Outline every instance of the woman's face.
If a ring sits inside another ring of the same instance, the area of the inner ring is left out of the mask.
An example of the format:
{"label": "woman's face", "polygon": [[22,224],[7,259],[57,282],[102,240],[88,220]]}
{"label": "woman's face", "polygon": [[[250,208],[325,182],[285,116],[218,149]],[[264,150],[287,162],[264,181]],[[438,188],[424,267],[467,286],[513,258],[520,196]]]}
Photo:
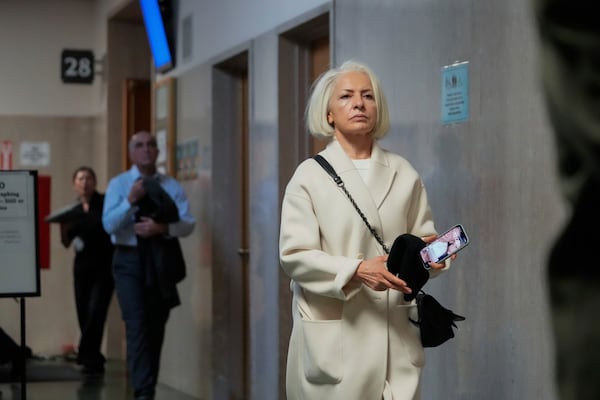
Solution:
{"label": "woman's face", "polygon": [[376,125],[377,113],[377,106],[374,97],[373,89],[368,75],[362,72],[355,71],[351,71],[342,74],[337,79],[334,85],[329,103],[329,109],[327,117],[329,124],[333,124],[337,135],[351,136],[353,135],[366,136],[370,135]]}
{"label": "woman's face", "polygon": [[77,172],[73,182],[73,186],[75,191],[79,197],[90,197],[95,190],[96,186],[96,182],[92,175],[87,171],[84,170]]}

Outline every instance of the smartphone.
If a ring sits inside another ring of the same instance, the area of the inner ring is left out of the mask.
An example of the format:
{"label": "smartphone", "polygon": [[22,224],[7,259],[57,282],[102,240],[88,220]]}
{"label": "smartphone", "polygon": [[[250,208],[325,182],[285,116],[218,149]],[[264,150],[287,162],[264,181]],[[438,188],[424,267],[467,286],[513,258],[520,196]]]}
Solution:
{"label": "smartphone", "polygon": [[469,239],[462,225],[461,224],[457,224],[439,236],[420,251],[421,257],[426,268],[429,268],[429,263],[433,262],[438,263],[442,262],[465,247],[469,244]]}

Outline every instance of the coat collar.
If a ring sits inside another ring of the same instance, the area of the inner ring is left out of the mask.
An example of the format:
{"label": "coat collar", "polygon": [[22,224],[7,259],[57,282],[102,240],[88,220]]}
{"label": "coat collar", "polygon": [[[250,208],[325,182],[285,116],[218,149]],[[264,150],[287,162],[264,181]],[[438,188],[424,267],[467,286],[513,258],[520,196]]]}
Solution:
{"label": "coat collar", "polygon": [[347,155],[337,140],[332,140],[321,154],[328,160],[345,183],[352,196],[355,197],[359,195],[353,193],[360,191],[360,196],[365,196],[366,201],[369,197],[375,207],[379,208],[385,199],[391,188],[396,172],[395,170],[391,168],[385,152],[376,142],[373,145],[370,169],[369,173],[373,179],[369,179],[368,187],[361,178],[352,161]]}
{"label": "coat collar", "polygon": [[369,173],[373,179],[369,179],[369,184],[367,186],[356,169],[352,161],[347,155],[337,140],[333,140],[328,145],[320,154],[327,159],[334,168],[343,181],[347,189],[367,219],[370,225],[378,232],[382,233],[382,226],[380,216],[378,210],[387,196],[390,190],[396,174],[395,170],[391,168],[389,162],[383,149],[375,142],[373,145]]}

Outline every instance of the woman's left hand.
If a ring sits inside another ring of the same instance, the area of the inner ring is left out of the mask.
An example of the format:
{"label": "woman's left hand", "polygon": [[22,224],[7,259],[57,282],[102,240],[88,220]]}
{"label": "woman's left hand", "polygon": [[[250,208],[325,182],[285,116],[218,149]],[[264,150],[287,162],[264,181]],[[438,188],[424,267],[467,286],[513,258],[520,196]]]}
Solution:
{"label": "woman's left hand", "polygon": [[371,259],[365,260],[360,263],[355,273],[354,279],[358,280],[372,289],[378,291],[383,291],[389,289],[394,289],[408,294],[412,292],[412,291],[407,285],[405,281],[397,277],[388,271],[386,264],[388,256],[378,256]]}

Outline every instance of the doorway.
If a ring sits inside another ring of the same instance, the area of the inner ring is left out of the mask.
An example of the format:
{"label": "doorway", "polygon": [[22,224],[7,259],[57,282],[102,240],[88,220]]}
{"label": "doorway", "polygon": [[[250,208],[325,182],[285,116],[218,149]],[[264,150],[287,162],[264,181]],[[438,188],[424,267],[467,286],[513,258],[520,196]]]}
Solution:
{"label": "doorway", "polygon": [[212,238],[213,278],[213,398],[239,400],[249,398],[249,284],[248,277],[249,251],[249,236],[248,221],[249,217],[248,184],[249,156],[248,143],[249,119],[248,78],[248,52],[244,51],[214,66],[212,91],[213,121],[213,224]]}
{"label": "doorway", "polygon": [[122,162],[123,170],[127,170],[132,166],[128,156],[128,144],[130,139],[136,132],[143,131],[151,132],[151,85],[149,79],[135,79],[127,78],[123,85],[123,122],[121,136],[122,134]]}
{"label": "doorway", "polygon": [[287,170],[281,176],[285,184],[295,168],[301,161],[323,149],[327,142],[314,138],[308,134],[305,126],[304,115],[306,103],[310,94],[311,86],[318,76],[329,68],[331,64],[330,29],[330,13],[327,12],[281,34],[279,41],[279,85],[280,89],[279,114],[280,132],[287,132],[286,137],[280,138],[280,164]]}
{"label": "doorway", "polygon": [[[278,80],[279,92],[279,108],[278,112],[279,130],[279,188],[280,210],[283,191],[294,171],[300,162],[322,150],[328,142],[309,135],[305,126],[304,115],[305,108],[310,92],[311,86],[318,76],[330,68],[332,58],[331,39],[331,12],[327,11],[282,33],[279,38]],[[292,326],[291,305],[291,293],[289,287],[289,277],[281,271],[279,278],[279,307],[280,311],[279,328],[279,361],[280,378],[279,387],[280,398],[285,398],[285,375],[288,344]]]}

